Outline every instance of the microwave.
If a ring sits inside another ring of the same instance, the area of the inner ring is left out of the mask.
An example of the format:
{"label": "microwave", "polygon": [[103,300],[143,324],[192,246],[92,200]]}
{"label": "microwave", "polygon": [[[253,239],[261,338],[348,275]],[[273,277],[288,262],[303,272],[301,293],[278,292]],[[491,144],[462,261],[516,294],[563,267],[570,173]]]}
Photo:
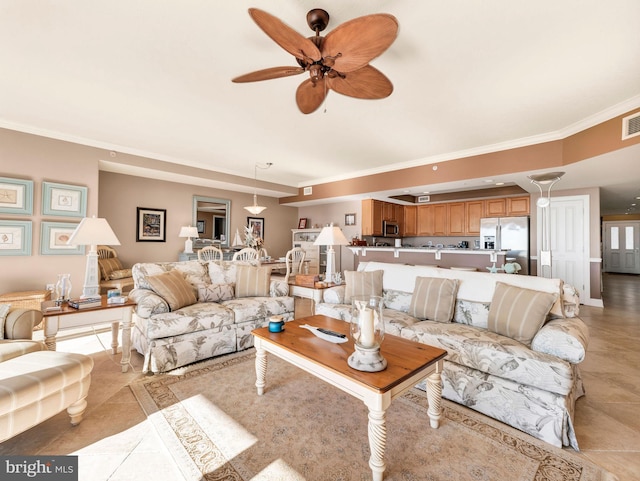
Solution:
{"label": "microwave", "polygon": [[383,236],[388,237],[398,237],[400,234],[399,228],[399,224],[395,222],[391,221],[383,221]]}

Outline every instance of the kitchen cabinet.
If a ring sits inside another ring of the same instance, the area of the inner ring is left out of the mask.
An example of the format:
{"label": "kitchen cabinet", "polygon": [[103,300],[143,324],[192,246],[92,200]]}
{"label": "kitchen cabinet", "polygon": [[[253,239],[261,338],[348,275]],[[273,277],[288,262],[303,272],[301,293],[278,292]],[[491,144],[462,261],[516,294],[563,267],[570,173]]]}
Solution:
{"label": "kitchen cabinet", "polygon": [[458,202],[456,203],[450,203],[446,204],[447,218],[448,222],[446,223],[447,227],[446,229],[447,235],[465,235],[466,219],[466,210],[464,202]]}
{"label": "kitchen cabinet", "polygon": [[382,236],[383,207],[383,202],[378,200],[370,199],[362,200],[362,236]]}
{"label": "kitchen cabinet", "polygon": [[433,205],[418,205],[417,208],[417,236],[427,236],[434,235],[434,229],[435,231],[434,222]]}
{"label": "kitchen cabinet", "polygon": [[484,216],[485,201],[480,200],[478,201],[471,201],[465,202],[465,235],[480,235],[480,221]]}
{"label": "kitchen cabinet", "polygon": [[530,214],[530,196],[524,196],[522,197],[510,197],[506,199],[507,203],[506,208],[508,216],[521,216]]}
{"label": "kitchen cabinet", "polygon": [[447,204],[433,204],[433,219],[434,230],[433,235],[437,235],[444,236],[448,235],[449,228],[448,227],[448,211]]}
{"label": "kitchen cabinet", "polygon": [[502,217],[507,215],[506,202],[506,198],[497,198],[493,199],[489,199],[485,200],[485,217]]}
{"label": "kitchen cabinet", "polygon": [[418,235],[417,213],[418,207],[416,206],[403,206],[403,226],[402,235],[403,237],[410,236],[414,236]]}

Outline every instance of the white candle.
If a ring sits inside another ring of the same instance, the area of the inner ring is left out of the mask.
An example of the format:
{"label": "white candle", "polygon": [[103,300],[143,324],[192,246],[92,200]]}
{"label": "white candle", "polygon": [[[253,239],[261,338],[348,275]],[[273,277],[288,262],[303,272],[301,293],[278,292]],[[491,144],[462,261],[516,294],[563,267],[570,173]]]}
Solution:
{"label": "white candle", "polygon": [[359,342],[363,347],[368,348],[375,346],[374,329],[374,323],[373,312],[371,308],[365,308],[360,311],[359,321],[360,327],[360,338]]}

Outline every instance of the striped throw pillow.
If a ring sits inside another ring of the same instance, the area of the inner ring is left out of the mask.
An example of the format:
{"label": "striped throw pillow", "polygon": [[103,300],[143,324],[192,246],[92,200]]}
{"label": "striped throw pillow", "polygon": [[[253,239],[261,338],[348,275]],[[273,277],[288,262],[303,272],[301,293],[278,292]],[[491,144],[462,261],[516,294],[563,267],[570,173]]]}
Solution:
{"label": "striped throw pillow", "polygon": [[419,319],[426,319],[438,322],[448,323],[452,320],[455,309],[456,296],[458,288],[458,279],[449,279],[426,277],[416,277],[415,286],[412,296],[408,314]]}
{"label": "striped throw pillow", "polygon": [[487,330],[506,336],[529,346],[533,338],[544,323],[548,314],[557,298],[557,294],[517,287],[507,284],[497,282],[489,310]]}
{"label": "striped throw pillow", "polygon": [[236,298],[251,297],[266,297],[270,295],[270,280],[271,268],[266,266],[262,267],[247,265],[237,265],[236,276],[235,294]]}
{"label": "striped throw pillow", "polygon": [[185,306],[191,305],[197,302],[193,287],[187,282],[179,271],[172,270],[167,272],[148,277],[147,280],[153,291],[164,299],[168,303],[171,310],[173,311]]}
{"label": "striped throw pillow", "polygon": [[374,271],[345,271],[345,280],[346,284],[345,291],[344,303],[351,303],[353,297],[372,296],[383,296],[383,270],[376,270]]}

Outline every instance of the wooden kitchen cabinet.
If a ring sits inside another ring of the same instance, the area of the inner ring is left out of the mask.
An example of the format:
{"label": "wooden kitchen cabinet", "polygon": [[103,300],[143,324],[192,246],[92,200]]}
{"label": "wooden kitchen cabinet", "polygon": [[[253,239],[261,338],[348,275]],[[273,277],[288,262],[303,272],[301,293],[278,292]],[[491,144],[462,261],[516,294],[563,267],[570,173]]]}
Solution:
{"label": "wooden kitchen cabinet", "polygon": [[362,200],[362,236],[382,236],[383,206],[383,202],[378,200],[370,199]]}
{"label": "wooden kitchen cabinet", "polygon": [[506,202],[506,198],[497,198],[493,199],[489,199],[485,200],[485,217],[502,217],[507,215]]}
{"label": "wooden kitchen cabinet", "polygon": [[427,236],[434,235],[435,227],[434,220],[433,205],[418,205],[417,208],[417,236]]}
{"label": "wooden kitchen cabinet", "polygon": [[485,216],[484,213],[485,201],[480,200],[478,201],[471,201],[465,202],[465,235],[480,235],[480,221]]}
{"label": "wooden kitchen cabinet", "polygon": [[403,226],[402,235],[403,237],[410,236],[416,236],[418,235],[417,206],[403,206]]}
{"label": "wooden kitchen cabinet", "polygon": [[506,199],[506,208],[508,216],[522,216],[530,214],[530,196],[524,196],[522,197],[510,197]]}
{"label": "wooden kitchen cabinet", "polygon": [[447,235],[465,235],[466,219],[466,210],[464,202],[458,202],[454,203],[450,203],[446,204],[448,220],[447,227]]}
{"label": "wooden kitchen cabinet", "polygon": [[433,235],[437,235],[444,236],[448,235],[449,228],[448,227],[448,211],[447,204],[433,204],[433,220],[434,230]]}

